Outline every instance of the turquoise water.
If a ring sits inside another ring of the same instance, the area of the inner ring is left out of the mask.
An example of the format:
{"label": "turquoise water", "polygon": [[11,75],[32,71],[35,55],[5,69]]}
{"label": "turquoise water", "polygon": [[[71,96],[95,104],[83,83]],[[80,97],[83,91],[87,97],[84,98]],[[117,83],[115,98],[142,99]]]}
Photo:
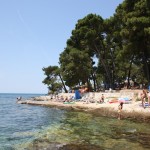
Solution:
{"label": "turquoise water", "polygon": [[39,106],[26,105],[16,104],[16,97],[21,96],[24,98],[33,97],[39,95],[31,94],[0,94],[0,150],[42,150],[47,149],[54,150],[58,149],[63,150],[99,150],[146,150],[150,149],[150,131],[149,124],[143,123],[136,123],[131,121],[123,120],[118,120],[113,118],[94,116],[90,114],[82,112],[77,112],[61,110],[56,108],[52,108]]}

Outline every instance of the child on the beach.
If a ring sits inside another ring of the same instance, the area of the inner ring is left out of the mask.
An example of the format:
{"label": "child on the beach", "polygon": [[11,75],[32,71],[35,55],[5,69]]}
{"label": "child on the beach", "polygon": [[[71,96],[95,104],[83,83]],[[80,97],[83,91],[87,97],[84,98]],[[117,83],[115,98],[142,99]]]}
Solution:
{"label": "child on the beach", "polygon": [[123,107],[123,102],[121,102],[118,107],[118,117],[119,121],[121,118],[121,114]]}

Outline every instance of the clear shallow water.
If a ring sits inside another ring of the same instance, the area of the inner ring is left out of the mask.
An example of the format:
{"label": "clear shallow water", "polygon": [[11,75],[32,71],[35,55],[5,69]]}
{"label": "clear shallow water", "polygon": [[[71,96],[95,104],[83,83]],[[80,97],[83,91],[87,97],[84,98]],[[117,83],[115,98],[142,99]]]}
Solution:
{"label": "clear shallow water", "polygon": [[[135,123],[130,121],[124,120],[119,120],[111,118],[94,116],[91,114],[80,112],[74,112],[61,110],[54,108],[45,107],[39,106],[26,105],[16,104],[16,97],[20,96],[20,94],[0,94],[0,150],[33,150],[44,149],[48,148],[53,150],[58,149],[59,146],[61,150],[67,150],[71,149],[76,150],[81,149],[88,150],[102,150],[100,149],[109,150],[126,150],[130,149],[135,150],[146,150],[150,149],[150,129],[149,124],[141,123]],[[38,95],[21,94],[23,98],[36,96]]]}
{"label": "clear shallow water", "polygon": [[28,98],[36,96],[41,96],[37,94],[0,94],[0,150],[5,149],[7,150],[10,149],[16,145],[32,141],[35,137],[34,135],[39,132],[45,127],[56,122],[59,122],[60,119],[63,114],[62,111],[57,110],[52,108],[50,109],[46,107],[35,106],[27,105],[21,105],[16,103],[16,98],[20,96],[24,98]]}

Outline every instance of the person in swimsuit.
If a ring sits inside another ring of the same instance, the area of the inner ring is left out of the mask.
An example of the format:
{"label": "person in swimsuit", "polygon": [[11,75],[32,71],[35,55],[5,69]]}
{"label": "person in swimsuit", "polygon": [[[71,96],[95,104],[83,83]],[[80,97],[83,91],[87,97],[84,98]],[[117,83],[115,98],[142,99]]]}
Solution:
{"label": "person in swimsuit", "polygon": [[104,94],[102,94],[100,99],[100,103],[104,103]]}
{"label": "person in swimsuit", "polygon": [[150,91],[149,90],[147,95],[148,97],[148,105],[150,108]]}
{"label": "person in swimsuit", "polygon": [[145,110],[145,101],[147,97],[147,93],[143,88],[141,95],[142,106]]}
{"label": "person in swimsuit", "polygon": [[119,121],[121,118],[121,114],[123,107],[123,102],[121,102],[118,107],[118,117]]}

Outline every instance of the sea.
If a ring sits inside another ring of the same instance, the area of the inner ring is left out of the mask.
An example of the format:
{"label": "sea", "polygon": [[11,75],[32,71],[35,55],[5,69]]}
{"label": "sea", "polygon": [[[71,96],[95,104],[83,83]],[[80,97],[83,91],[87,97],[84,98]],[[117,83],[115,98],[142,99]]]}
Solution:
{"label": "sea", "polygon": [[22,96],[23,99],[27,99],[29,98],[44,95],[42,94],[35,94],[13,93],[0,93],[0,150],[130,150],[150,150],[150,125],[147,123],[138,122],[134,122],[130,120],[118,120],[117,118],[107,117],[100,117],[95,114],[91,114],[87,112],[80,111],[76,111],[60,109],[52,107],[30,105],[24,104],[20,104],[16,103],[17,97]]}

